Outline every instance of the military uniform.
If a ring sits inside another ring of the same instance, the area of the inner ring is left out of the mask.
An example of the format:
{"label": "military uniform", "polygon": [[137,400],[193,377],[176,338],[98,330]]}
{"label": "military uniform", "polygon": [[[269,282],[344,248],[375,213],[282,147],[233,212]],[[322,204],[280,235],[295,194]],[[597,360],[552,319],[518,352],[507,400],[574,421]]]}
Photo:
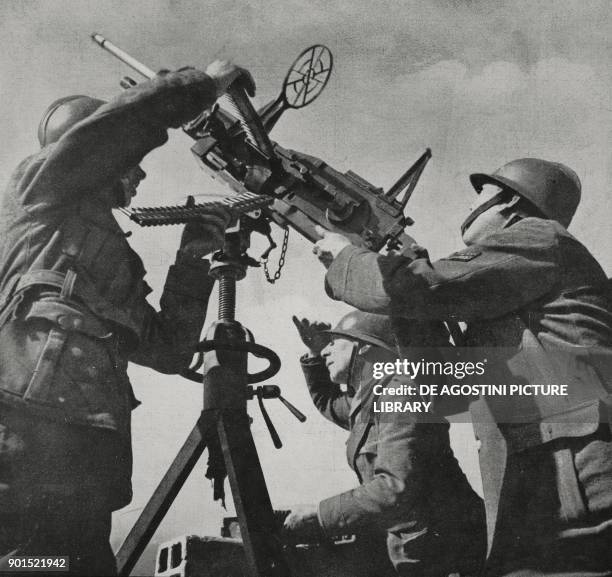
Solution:
{"label": "military uniform", "polygon": [[555,221],[529,217],[487,237],[481,242],[433,263],[426,259],[409,260],[401,257],[383,256],[355,247],[345,247],[329,268],[326,279],[328,294],[360,309],[416,319],[451,319],[468,322],[467,341],[470,346],[482,346],[499,359],[489,377],[490,384],[533,383],[567,383],[569,395],[554,397],[483,398],[470,407],[476,431],[482,443],[480,453],[490,543],[487,576],[585,575],[612,575],[612,444],[610,428],[610,401],[612,330],[612,308],[607,277],[587,249]]}
{"label": "military uniform", "polygon": [[[302,366],[313,402],[322,415],[339,426],[350,431],[347,447],[347,459],[362,486],[324,500],[319,505],[319,522],[327,535],[357,534],[364,549],[363,573],[376,577],[385,574],[383,567],[390,561],[401,576],[440,577],[459,572],[463,575],[477,575],[484,559],[486,542],[483,501],[474,493],[452,453],[448,434],[449,424],[441,418],[436,422],[420,422],[416,413],[373,413],[373,401],[415,401],[412,397],[373,394],[376,383],[392,387],[403,384],[400,378],[364,382],[354,396],[331,381],[322,358],[302,359]],[[387,556],[380,552],[386,538]]]}
{"label": "military uniform", "polygon": [[20,163],[0,201],[0,374],[0,503],[3,519],[2,548],[33,554],[70,554],[73,570],[108,575],[114,564],[108,544],[111,511],[127,505],[131,498],[130,412],[136,404],[127,375],[128,360],[171,374],[187,366],[199,337],[213,280],[208,276],[208,262],[179,255],[168,274],[158,312],[147,303],[148,287],[142,262],[129,245],[102,192],[150,151],[167,141],[167,128],[179,126],[213,103],[216,93],[212,80],[202,72],[190,69],[163,75],[123,92],[64,134],[62,138]]}

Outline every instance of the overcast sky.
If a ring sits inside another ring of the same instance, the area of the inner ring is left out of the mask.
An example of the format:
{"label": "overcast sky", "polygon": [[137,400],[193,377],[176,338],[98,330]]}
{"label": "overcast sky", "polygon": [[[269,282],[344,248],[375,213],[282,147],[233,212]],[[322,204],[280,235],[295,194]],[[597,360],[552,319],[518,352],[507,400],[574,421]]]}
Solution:
{"label": "overcast sky", "polygon": [[[513,158],[531,156],[564,162],[576,170],[583,183],[583,201],[571,229],[612,274],[611,196],[612,30],[609,1],[521,0],[504,1],[445,0],[381,2],[268,0],[264,1],[222,0],[211,2],[191,0],[133,1],[4,0],[0,5],[1,134],[0,171],[5,182],[16,163],[36,148],[36,128],[43,110],[55,98],[74,92],[109,97],[118,91],[118,80],[129,71],[90,41],[89,34],[98,31],[154,69],[192,65],[204,67],[214,58],[228,57],[251,69],[258,84],[257,105],[275,97],[287,68],[297,53],[315,42],[327,45],[335,56],[335,72],[323,96],[307,110],[288,113],[271,135],[283,145],[322,157],[336,168],[353,171],[386,188],[429,146],[434,156],[414,194],[410,212],[416,223],[411,232],[437,258],[461,246],[458,231],[472,196],[468,179],[470,172],[491,171]],[[291,419],[280,405],[269,408],[286,446],[281,452],[273,450],[254,406],[254,431],[275,506],[314,501],[353,484],[343,456],[345,434],[334,430],[311,409],[297,362],[301,348],[290,321],[291,313],[334,320],[348,309],[327,300],[322,289],[323,273],[308,244],[293,233],[283,278],[272,288],[255,269],[239,287],[239,316],[261,342],[276,349],[285,362],[275,382],[311,417],[304,426]],[[119,541],[197,417],[201,394],[197,386],[135,368],[130,372],[137,395],[145,402],[134,414],[135,496],[133,504],[116,516],[115,539]],[[192,162],[188,140],[178,133],[165,148],[150,155],[143,165],[148,174],[135,205],[169,203],[191,193],[223,193]],[[216,533],[222,514],[200,472],[191,479],[157,538],[169,538],[179,533]],[[179,229],[138,230],[122,221],[133,232],[132,245],[143,257],[157,298],[177,244]],[[465,426],[454,428],[453,443],[470,479],[479,487],[472,433]],[[264,246],[257,240],[254,255]]]}

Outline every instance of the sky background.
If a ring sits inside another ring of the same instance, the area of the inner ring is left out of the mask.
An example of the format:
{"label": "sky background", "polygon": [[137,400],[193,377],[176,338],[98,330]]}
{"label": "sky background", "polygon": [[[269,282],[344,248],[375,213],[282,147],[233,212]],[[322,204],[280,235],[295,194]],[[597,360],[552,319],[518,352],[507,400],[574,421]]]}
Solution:
{"label": "sky background", "polygon": [[[16,163],[37,148],[36,128],[44,110],[53,99],[76,92],[108,98],[119,91],[118,80],[131,71],[91,42],[90,33],[99,32],[154,69],[192,65],[204,68],[214,58],[230,58],[250,69],[258,83],[257,106],[275,97],[293,57],[313,43],[326,44],[334,54],[335,71],[321,98],[304,111],[288,112],[271,134],[280,144],[321,157],[337,169],[352,170],[385,189],[429,146],[434,154],[411,201],[408,212],[416,222],[410,233],[437,258],[461,247],[459,228],[472,197],[468,176],[471,172],[492,171],[511,159],[532,156],[566,163],[578,173],[583,183],[583,201],[570,230],[588,246],[612,276],[611,192],[612,174],[612,20],[609,2],[581,0],[444,0],[351,2],[347,0],[303,1],[186,0],[132,1],[5,0],[0,3],[0,133],[5,138],[0,150],[0,173],[5,183]],[[258,341],[277,350],[284,367],[272,381],[310,417],[306,424],[297,423],[277,401],[267,405],[286,447],[275,451],[255,405],[253,430],[274,505],[279,509],[295,503],[314,502],[355,484],[344,457],[345,435],[314,413],[296,360],[303,350],[291,322],[291,314],[333,321],[349,309],[327,299],[323,291],[323,269],[312,255],[310,245],[293,233],[282,278],[275,286],[267,284],[261,271],[253,270],[239,286],[238,318],[254,332]],[[135,493],[132,504],[115,515],[113,542],[119,544],[196,420],[202,403],[199,386],[134,366],[129,373],[142,406],[134,413]],[[176,132],[166,146],[148,156],[143,165],[148,174],[134,205],[172,204],[188,194],[219,194],[225,191],[209,179],[192,160],[187,137]],[[189,480],[154,540],[162,541],[181,534],[217,534],[224,511],[214,502],[201,465]],[[178,243],[179,227],[140,230],[122,219],[144,261],[156,301]],[[479,489],[476,450],[469,425],[452,426],[454,450],[474,486]],[[258,255],[265,245],[257,239],[251,253]],[[209,318],[213,320],[216,308],[212,298]]]}

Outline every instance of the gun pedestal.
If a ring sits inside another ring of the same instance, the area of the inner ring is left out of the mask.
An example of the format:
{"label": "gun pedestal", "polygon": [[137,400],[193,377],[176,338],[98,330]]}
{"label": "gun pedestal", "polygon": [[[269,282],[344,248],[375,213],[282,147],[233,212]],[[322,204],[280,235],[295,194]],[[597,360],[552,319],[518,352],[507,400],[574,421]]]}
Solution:
{"label": "gun pedestal", "polygon": [[[200,359],[198,365],[182,374],[187,378],[203,383],[203,409],[199,419],[117,554],[118,574],[128,576],[206,447],[209,451],[209,472],[215,480],[215,499],[223,496],[223,478],[227,473],[239,521],[250,577],[290,577],[289,569],[283,554],[279,531],[250,429],[250,419],[247,413],[247,399],[257,396],[261,404],[261,386],[256,394],[248,384],[264,381],[277,373],[280,367],[280,360],[273,351],[254,342],[252,333],[235,320],[236,282],[244,277],[248,266],[253,263],[242,249],[244,238],[239,232],[226,235],[226,246],[211,268],[211,273],[219,282],[219,318],[208,330],[206,339],[199,344]],[[268,360],[269,366],[258,373],[248,374],[247,359],[249,353]],[[271,433],[276,442],[276,433],[271,429]],[[270,418],[264,413],[268,427]],[[196,372],[202,366],[203,374]]]}

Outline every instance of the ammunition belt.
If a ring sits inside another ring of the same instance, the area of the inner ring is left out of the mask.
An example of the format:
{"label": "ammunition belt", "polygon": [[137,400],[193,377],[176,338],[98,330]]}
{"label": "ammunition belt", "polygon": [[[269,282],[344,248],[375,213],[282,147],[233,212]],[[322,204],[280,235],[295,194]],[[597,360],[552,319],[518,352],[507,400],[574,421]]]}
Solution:
{"label": "ammunition belt", "polygon": [[189,202],[185,205],[154,207],[137,207],[123,211],[132,220],[141,226],[154,226],[180,224],[200,220],[202,216],[206,215],[211,208],[218,207],[224,207],[235,213],[240,214],[251,212],[269,205],[273,202],[274,198],[247,192],[242,194],[219,201],[201,203],[197,204]]}

